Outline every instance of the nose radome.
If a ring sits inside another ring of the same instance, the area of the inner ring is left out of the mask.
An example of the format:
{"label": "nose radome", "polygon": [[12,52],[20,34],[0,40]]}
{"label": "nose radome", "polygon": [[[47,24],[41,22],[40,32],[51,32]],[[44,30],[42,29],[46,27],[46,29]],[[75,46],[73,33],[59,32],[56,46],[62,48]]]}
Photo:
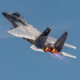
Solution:
{"label": "nose radome", "polygon": [[7,13],[6,12],[2,12],[2,13],[5,17]]}
{"label": "nose radome", "polygon": [[12,20],[12,18],[11,13],[7,12],[2,12],[3,16],[10,21]]}

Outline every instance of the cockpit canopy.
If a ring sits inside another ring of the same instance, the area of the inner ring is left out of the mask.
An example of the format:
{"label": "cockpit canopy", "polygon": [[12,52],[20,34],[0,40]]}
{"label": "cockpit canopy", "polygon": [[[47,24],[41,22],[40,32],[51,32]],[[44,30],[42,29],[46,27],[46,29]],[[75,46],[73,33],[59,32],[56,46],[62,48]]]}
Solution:
{"label": "cockpit canopy", "polygon": [[20,14],[16,12],[11,14],[14,16],[20,17]]}

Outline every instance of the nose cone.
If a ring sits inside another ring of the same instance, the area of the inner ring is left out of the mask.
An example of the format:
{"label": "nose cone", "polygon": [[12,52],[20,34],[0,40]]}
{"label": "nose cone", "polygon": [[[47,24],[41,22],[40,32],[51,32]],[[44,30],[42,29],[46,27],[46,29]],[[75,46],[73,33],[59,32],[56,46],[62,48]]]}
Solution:
{"label": "nose cone", "polygon": [[6,16],[7,16],[7,13],[6,12],[2,12],[3,15]]}
{"label": "nose cone", "polygon": [[12,19],[12,15],[10,13],[6,12],[2,12],[3,15],[7,20],[11,21]]}

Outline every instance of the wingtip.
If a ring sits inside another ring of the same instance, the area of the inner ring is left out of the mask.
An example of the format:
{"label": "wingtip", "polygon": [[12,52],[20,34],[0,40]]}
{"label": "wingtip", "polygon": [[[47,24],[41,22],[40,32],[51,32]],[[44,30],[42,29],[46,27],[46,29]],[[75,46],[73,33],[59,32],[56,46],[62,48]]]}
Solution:
{"label": "wingtip", "polygon": [[72,46],[74,47],[72,48],[76,50],[78,48],[76,46]]}
{"label": "wingtip", "polygon": [[75,59],[78,57],[74,56],[72,57]]}

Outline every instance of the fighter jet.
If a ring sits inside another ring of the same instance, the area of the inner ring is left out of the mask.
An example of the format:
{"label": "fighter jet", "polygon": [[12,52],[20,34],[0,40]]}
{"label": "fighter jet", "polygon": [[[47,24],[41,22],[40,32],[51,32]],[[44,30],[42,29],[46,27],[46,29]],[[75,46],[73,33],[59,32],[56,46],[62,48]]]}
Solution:
{"label": "fighter jet", "polygon": [[66,32],[62,34],[64,35],[60,35],[62,36],[57,40],[56,39],[49,36],[49,34],[51,30],[48,26],[47,29],[46,29],[42,32],[41,32],[28,23],[20,14],[16,12],[12,13],[6,12],[2,12],[2,13],[7,20],[12,23],[13,27],[12,29],[8,31],[8,33],[14,36],[22,38],[28,41],[32,44],[31,48],[36,51],[45,52],[50,53],[54,55],[57,54],[73,58],[77,58],[77,57],[62,51],[63,47],[66,46],[64,47],[69,47],[75,49],[76,49],[76,47],[72,45],[65,43],[65,41],[67,37],[68,33]]}

